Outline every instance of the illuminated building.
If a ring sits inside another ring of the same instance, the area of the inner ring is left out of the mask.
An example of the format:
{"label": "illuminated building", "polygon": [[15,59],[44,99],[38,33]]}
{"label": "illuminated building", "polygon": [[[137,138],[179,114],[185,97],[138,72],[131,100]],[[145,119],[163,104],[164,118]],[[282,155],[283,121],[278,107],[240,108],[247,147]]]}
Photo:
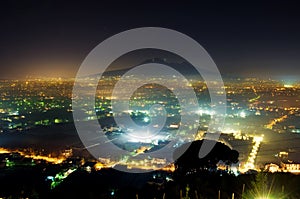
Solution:
{"label": "illuminated building", "polygon": [[291,161],[286,161],[288,162],[281,162],[281,170],[284,172],[288,172],[296,174],[300,174],[300,163],[296,163]]}
{"label": "illuminated building", "polygon": [[266,164],[265,167],[265,171],[272,172],[272,173],[276,172],[280,172],[281,171],[280,167],[276,164],[272,163],[268,164]]}

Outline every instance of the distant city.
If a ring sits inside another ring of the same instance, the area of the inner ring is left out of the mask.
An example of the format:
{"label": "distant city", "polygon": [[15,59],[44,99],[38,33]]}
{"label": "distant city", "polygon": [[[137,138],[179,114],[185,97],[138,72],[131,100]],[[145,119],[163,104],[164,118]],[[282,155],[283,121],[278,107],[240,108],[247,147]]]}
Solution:
{"label": "distant city", "polygon": [[295,1],[261,1],[257,2],[227,1],[222,2],[206,1],[132,1],[57,1],[15,0],[11,1],[1,1],[0,10],[0,199],[51,199],[55,198],[80,199],[300,199],[300,55],[300,20],[299,3]]}
{"label": "distant city", "polygon": [[[85,108],[87,104],[79,104],[84,115],[80,122],[98,120],[106,137],[118,147],[130,152],[131,156],[125,156],[118,159],[105,157],[96,159],[88,153],[87,148],[83,146],[76,132],[72,115],[72,97],[73,79],[63,79],[59,78],[47,79],[1,80],[0,89],[1,96],[0,105],[0,148],[0,168],[5,176],[8,171],[29,168],[44,168],[43,177],[49,190],[54,190],[73,173],[84,171],[88,173],[101,172],[119,166],[124,166],[128,169],[136,169],[154,171],[154,175],[164,176],[162,181],[172,181],[177,169],[177,165],[165,159],[151,157],[137,162],[132,157],[160,149],[172,140],[173,132],[179,129],[181,108],[171,89],[149,83],[139,88],[131,98],[130,109],[127,113],[138,125],[146,125],[152,119],[148,110],[150,106],[157,103],[163,105],[167,112],[167,120],[161,135],[150,140],[140,139],[134,139],[126,134],[124,129],[116,125],[113,119],[114,115],[111,104],[111,93],[113,87],[121,76],[114,76],[104,76],[99,82],[97,93],[95,110],[97,115],[93,116],[92,111]],[[275,80],[265,80],[254,78],[233,78],[225,81],[225,87],[227,99],[224,129],[217,129],[222,133],[219,141],[230,148],[239,152],[239,161],[229,164],[220,160],[216,165],[216,171],[223,172],[237,176],[262,171],[273,173],[287,173],[300,174],[300,153],[298,144],[300,136],[300,83],[288,84]],[[191,110],[191,114],[199,115],[198,125],[191,125],[187,128],[196,129],[197,134],[191,136],[180,131],[182,139],[176,147],[186,143],[204,139],[205,135],[211,133],[207,131],[211,116],[215,114],[212,110],[206,84],[202,81],[191,80],[191,85],[194,89],[199,100],[199,110]],[[133,78],[129,81],[136,83],[143,80]],[[174,82],[174,87],[180,86],[181,82]],[[190,170],[186,174],[192,174],[195,170]],[[86,84],[82,81],[85,86],[95,86]],[[159,165],[168,165],[163,168]],[[114,195],[113,189],[110,196]]]}
{"label": "distant city", "polygon": [[[225,85],[227,100],[227,111],[224,129],[220,129],[222,134],[220,140],[240,152],[240,160],[237,170],[243,172],[252,169],[258,170],[262,168],[268,163],[273,163],[279,166],[278,170],[287,171],[285,167],[280,167],[282,158],[292,162],[299,162],[299,149],[298,144],[300,133],[300,98],[300,83],[286,84],[282,81],[268,80],[263,80],[255,78],[237,78],[226,80]],[[73,79],[68,80],[56,78],[56,79],[2,80],[0,85],[1,95],[0,108],[1,147],[12,146],[5,150],[14,151],[13,143],[20,139],[26,140],[26,133],[30,135],[37,129],[50,127],[59,128],[64,125],[71,129],[73,120],[72,113],[72,93]],[[150,105],[158,103],[163,104],[167,111],[167,122],[165,128],[166,134],[158,140],[129,140],[119,127],[114,124],[111,119],[114,114],[111,108],[110,98],[113,86],[121,76],[109,76],[101,79],[99,83],[98,96],[95,109],[97,113],[97,118],[92,117],[91,110],[82,109],[85,115],[82,121],[99,120],[108,138],[118,146],[124,147],[132,153],[143,153],[158,146],[163,147],[163,143],[168,141],[168,137],[172,136],[172,131],[177,129],[180,125],[180,107],[176,98],[169,89],[155,85],[143,85],[132,98],[129,113],[137,123],[147,123],[150,117],[148,110]],[[192,81],[192,85],[197,94],[200,106],[199,110],[192,110],[199,115],[199,126],[189,126],[189,128],[198,128],[198,133],[192,137],[185,137],[185,141],[201,140],[206,133],[210,118],[213,113],[210,107],[210,101],[207,88],[203,81]],[[38,160],[36,156],[43,155],[47,157],[52,154],[57,158],[63,157],[63,151],[78,149],[80,141],[67,147],[62,144],[57,150],[51,148],[52,144],[50,139],[48,147],[45,142],[25,143],[22,148],[18,147],[24,155]],[[105,160],[108,167],[117,164],[116,160]],[[133,163],[128,160],[125,164],[131,167]],[[147,168],[146,163],[136,167]],[[174,82],[174,87],[179,86],[181,82]],[[299,170],[293,168],[293,172],[300,172]],[[141,81],[136,78],[129,81]],[[15,139],[9,139],[12,135]],[[76,136],[76,131],[72,136]],[[54,162],[59,163],[64,160]],[[43,139],[42,135],[38,136]]]}

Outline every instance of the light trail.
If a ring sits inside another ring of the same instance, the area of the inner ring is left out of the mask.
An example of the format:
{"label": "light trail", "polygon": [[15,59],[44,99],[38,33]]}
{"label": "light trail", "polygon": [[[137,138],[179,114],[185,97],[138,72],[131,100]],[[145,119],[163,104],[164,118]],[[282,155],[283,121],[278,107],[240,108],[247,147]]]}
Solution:
{"label": "light trail", "polygon": [[51,163],[57,164],[61,164],[66,158],[60,158],[50,157],[39,155],[27,155],[22,152],[20,152],[20,154],[27,158],[31,158],[35,160],[44,160]]}
{"label": "light trail", "polygon": [[13,150],[2,148],[0,148],[0,154],[3,153],[11,153],[15,152],[19,153],[23,156],[27,158],[31,158],[35,160],[44,160],[51,163],[58,164],[60,164],[67,158],[63,157],[50,157],[41,155],[27,154],[25,152],[18,150]]}
{"label": "light trail", "polygon": [[258,93],[257,92],[254,86],[252,86],[252,89],[254,93],[256,96],[257,97],[247,100],[251,103],[254,102],[261,98],[261,96],[256,94]]}
{"label": "light trail", "polygon": [[0,148],[0,154],[7,153],[11,153],[11,151],[9,151],[9,150],[4,148]]}
{"label": "light trail", "polygon": [[284,116],[277,118],[276,118],[271,121],[270,122],[270,123],[265,126],[267,129],[273,129],[273,125],[274,126],[278,123],[283,121],[288,118],[288,115],[284,115]]}
{"label": "light trail", "polygon": [[247,162],[245,164],[241,170],[243,172],[245,172],[251,169],[255,170],[256,169],[255,167],[255,163],[254,165],[257,155],[260,145],[263,140],[264,135],[260,135],[262,136],[254,136],[253,139],[253,144],[254,142],[252,149],[252,150],[249,155],[248,158]]}

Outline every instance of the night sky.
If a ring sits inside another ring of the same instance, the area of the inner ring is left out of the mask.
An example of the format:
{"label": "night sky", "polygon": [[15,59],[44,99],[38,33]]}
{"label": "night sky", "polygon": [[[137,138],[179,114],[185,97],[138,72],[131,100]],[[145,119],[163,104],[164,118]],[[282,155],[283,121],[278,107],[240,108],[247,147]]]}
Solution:
{"label": "night sky", "polygon": [[194,3],[179,4],[171,1],[143,1],[128,3],[104,3],[100,1],[84,1],[80,2],[68,1],[63,2],[57,1],[1,1],[0,6],[0,78],[8,78],[12,79],[25,78],[29,76],[36,77],[74,77],[78,68],[85,57],[95,46],[105,39],[119,32],[138,27],[154,26],[174,29],[188,35],[198,41],[208,52],[214,60],[222,74],[233,74],[243,76],[279,77],[283,79],[290,78],[300,79],[300,10],[298,5],[291,1],[264,1],[264,3],[251,1],[247,3],[228,2]]}

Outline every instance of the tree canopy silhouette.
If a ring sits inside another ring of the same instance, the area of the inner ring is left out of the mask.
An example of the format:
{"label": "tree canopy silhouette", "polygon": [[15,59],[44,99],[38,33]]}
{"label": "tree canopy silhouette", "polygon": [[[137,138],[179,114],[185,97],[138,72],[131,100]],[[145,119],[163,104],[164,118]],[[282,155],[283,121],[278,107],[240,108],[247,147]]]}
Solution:
{"label": "tree canopy silhouette", "polygon": [[[195,170],[214,169],[217,167],[217,163],[221,160],[222,161],[226,164],[229,165],[233,163],[237,163],[238,161],[239,153],[235,150],[229,149],[231,148],[221,142],[217,142],[214,147],[210,152],[210,153],[203,158],[199,158],[199,152],[201,147],[203,143],[203,140],[198,140],[196,141],[191,142],[193,143],[188,143],[183,145],[177,149],[175,151],[173,155],[175,160],[175,165],[177,169],[177,171],[183,171],[185,172],[191,170]],[[206,140],[209,142],[215,142],[217,141],[210,140]],[[180,156],[179,158],[179,154],[182,154],[182,151],[186,151]]]}

